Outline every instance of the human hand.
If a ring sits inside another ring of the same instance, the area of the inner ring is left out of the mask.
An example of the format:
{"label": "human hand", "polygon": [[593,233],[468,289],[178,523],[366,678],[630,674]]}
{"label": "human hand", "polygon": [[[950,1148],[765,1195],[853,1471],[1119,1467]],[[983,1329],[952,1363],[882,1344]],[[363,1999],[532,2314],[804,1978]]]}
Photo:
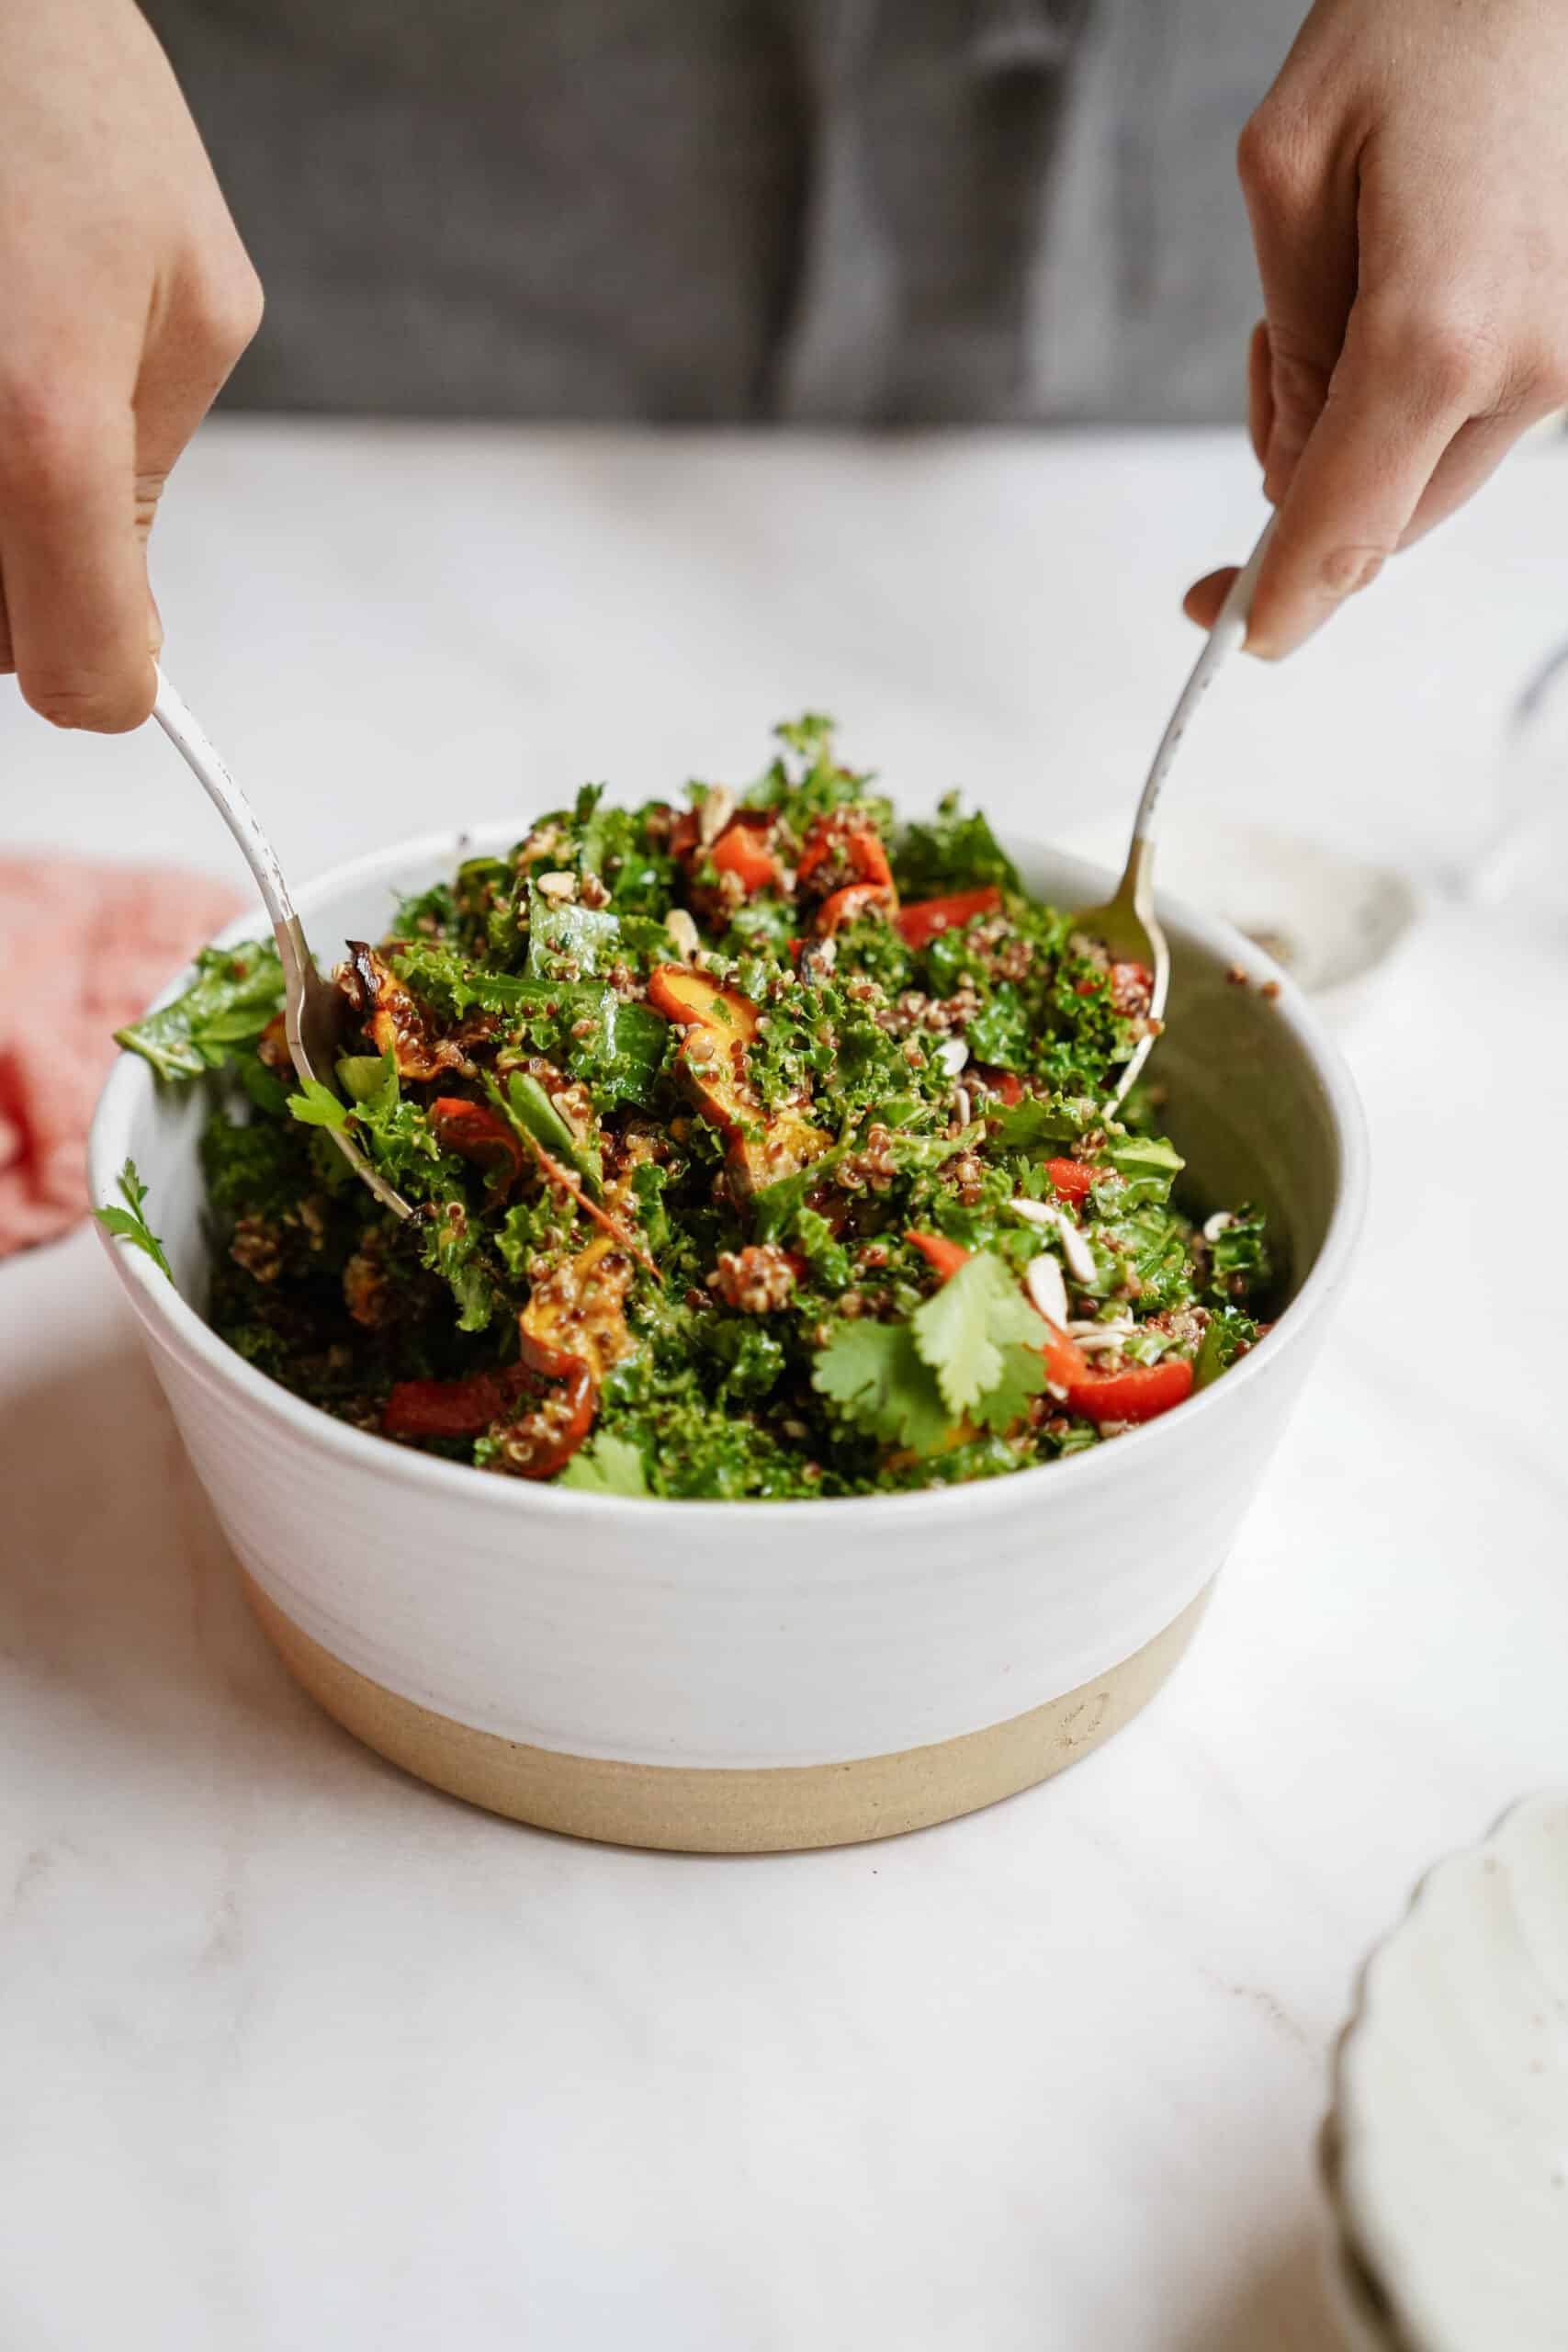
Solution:
{"label": "human hand", "polygon": [[[1238,162],[1261,274],[1266,315],[1253,334],[1249,368],[1249,430],[1279,520],[1253,605],[1247,648],[1272,659],[1292,652],[1383,563],[1468,499],[1528,426],[1568,401],[1568,9],[1551,0],[1316,0],[1275,85],[1242,133]],[[1185,600],[1190,617],[1211,627],[1235,571],[1226,569],[1196,582]]]}
{"label": "human hand", "polygon": [[148,585],[144,544],[168,472],[259,323],[262,295],[167,62],[139,10],[123,0],[0,0],[0,671],[15,670],[27,702],[58,725],[116,731],[140,725],[152,708],[159,625]]}

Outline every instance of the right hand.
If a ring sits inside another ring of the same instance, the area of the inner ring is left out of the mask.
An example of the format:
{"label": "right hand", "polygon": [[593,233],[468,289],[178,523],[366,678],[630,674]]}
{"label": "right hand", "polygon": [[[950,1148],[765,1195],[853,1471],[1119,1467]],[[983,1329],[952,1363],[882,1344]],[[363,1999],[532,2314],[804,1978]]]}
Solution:
{"label": "right hand", "polygon": [[164,480],[261,321],[262,293],[166,59],[136,6],[118,0],[0,0],[0,672],[15,670],[27,702],[57,725],[114,732],[136,727],[151,713],[161,632],[146,574],[145,544]]}

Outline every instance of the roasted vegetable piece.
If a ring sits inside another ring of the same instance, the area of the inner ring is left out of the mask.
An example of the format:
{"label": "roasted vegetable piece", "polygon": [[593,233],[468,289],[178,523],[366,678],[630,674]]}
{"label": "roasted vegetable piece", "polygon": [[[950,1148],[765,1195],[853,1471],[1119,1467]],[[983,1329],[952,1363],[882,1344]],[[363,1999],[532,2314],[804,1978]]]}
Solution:
{"label": "roasted vegetable piece", "polygon": [[440,1097],[430,1106],[430,1125],[437,1142],[486,1170],[492,1191],[505,1193],[523,1171],[525,1158],[521,1143],[510,1125],[491,1108],[462,1098]]}
{"label": "roasted vegetable piece", "polygon": [[904,905],[896,917],[896,925],[906,944],[916,951],[921,948],[944,931],[964,925],[981,914],[998,910],[1002,904],[1000,888],[993,885]]}
{"label": "roasted vegetable piece", "polygon": [[592,1430],[598,1409],[598,1388],[587,1370],[580,1366],[572,1376],[550,1384],[540,1402],[496,1435],[496,1465],[513,1475],[538,1481],[554,1476],[580,1449]]}
{"label": "roasted vegetable piece", "polygon": [[648,985],[649,1001],[670,1020],[687,1024],[696,1024],[745,1045],[755,1035],[758,1007],[737,990],[722,989],[702,972],[679,965],[660,965],[651,972]]}
{"label": "roasted vegetable piece", "polygon": [[749,897],[780,885],[781,870],[771,845],[772,821],[764,811],[751,811],[739,814],[714,843],[711,853],[713,864],[719,872],[736,875]]}
{"label": "roasted vegetable piece", "polygon": [[462,1051],[447,1040],[432,1038],[425,1013],[410,990],[390,970],[379,955],[364,942],[349,942],[351,968],[362,998],[364,1025],[378,1053],[391,1052],[399,1077],[424,1082],[463,1066]]}
{"label": "roasted vegetable piece", "polygon": [[514,1406],[520,1394],[532,1384],[532,1376],[521,1366],[502,1374],[481,1373],[454,1381],[413,1380],[394,1384],[383,1410],[381,1427],[388,1436],[416,1438],[456,1438],[479,1436]]}
{"label": "roasted vegetable piece", "polygon": [[608,1235],[599,1235],[574,1257],[538,1282],[519,1319],[520,1351],[525,1364],[553,1378],[569,1379],[584,1368],[597,1387],[610,1369],[630,1352],[633,1343],[626,1320],[625,1304],[635,1273],[632,1257]]}
{"label": "roasted vegetable piece", "polygon": [[746,1071],[745,1048],[756,1034],[758,1007],[738,991],[720,988],[705,976],[681,966],[660,966],[650,976],[647,993],[655,1009],[687,1027],[677,1060],[682,1081],[699,1110],[723,1133],[733,1178],[748,1194],[801,1169],[828,1148],[831,1138],[800,1112],[785,1108],[765,1114]]}
{"label": "roasted vegetable piece", "polygon": [[818,906],[814,926],[818,936],[829,936],[858,916],[879,910],[896,917],[898,899],[886,850],[875,830],[837,812],[814,819],[807,833],[797,868],[797,884],[804,888],[825,877],[831,883]]}
{"label": "roasted vegetable piece", "polygon": [[280,1011],[267,1023],[256,1043],[256,1056],[266,1069],[280,1077],[287,1077],[292,1072],[292,1062],[288,1043],[285,1014]]}

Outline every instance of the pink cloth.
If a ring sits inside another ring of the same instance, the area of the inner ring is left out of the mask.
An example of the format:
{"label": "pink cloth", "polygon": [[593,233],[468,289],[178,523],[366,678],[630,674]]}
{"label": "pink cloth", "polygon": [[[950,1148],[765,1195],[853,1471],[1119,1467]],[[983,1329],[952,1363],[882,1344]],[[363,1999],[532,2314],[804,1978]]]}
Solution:
{"label": "pink cloth", "polygon": [[0,1256],[65,1231],[88,1211],[84,1148],[96,1100],[115,1053],[113,1032],[138,1017],[193,951],[235,914],[243,902],[230,888],[205,876],[172,869],[120,867],[59,856],[0,857]]}

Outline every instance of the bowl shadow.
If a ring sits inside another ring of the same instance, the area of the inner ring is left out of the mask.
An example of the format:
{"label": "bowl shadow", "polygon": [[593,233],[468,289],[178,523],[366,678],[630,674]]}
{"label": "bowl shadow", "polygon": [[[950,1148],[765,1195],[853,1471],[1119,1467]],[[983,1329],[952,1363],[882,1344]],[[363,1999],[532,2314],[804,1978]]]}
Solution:
{"label": "bowl shadow", "polygon": [[1188,2315],[1162,2347],[1162,2352],[1345,2352],[1345,2340],[1330,2305],[1322,2273],[1326,2223],[1303,2221],[1296,2231],[1280,2237],[1246,2273],[1229,2281],[1201,2313]]}
{"label": "bowl shadow", "polygon": [[[36,1378],[8,1381],[0,1419],[0,1674],[16,1713],[39,1707],[72,1727],[59,1736],[104,1773],[120,1765],[199,1777],[239,1768],[271,1783],[317,1787],[352,1769],[398,1781],[403,1777],[354,1742],[296,1688],[245,1606],[231,1551],[190,1464],[130,1317],[120,1311],[83,1327]],[[46,1739],[39,1762],[47,1773],[51,1742]]]}

